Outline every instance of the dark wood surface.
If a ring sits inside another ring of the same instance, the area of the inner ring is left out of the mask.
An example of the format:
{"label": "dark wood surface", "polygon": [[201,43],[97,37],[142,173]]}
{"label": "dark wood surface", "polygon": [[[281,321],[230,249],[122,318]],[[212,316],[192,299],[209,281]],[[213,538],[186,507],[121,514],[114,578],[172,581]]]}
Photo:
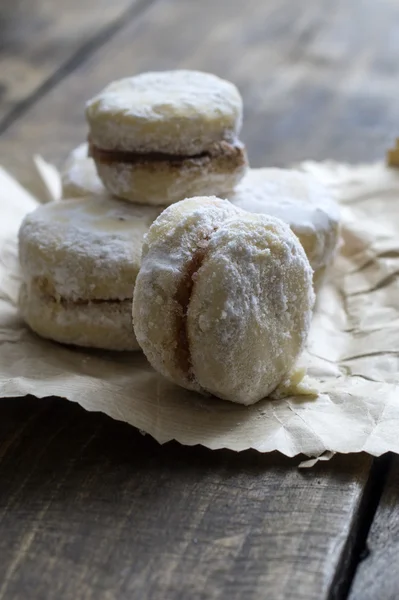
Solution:
{"label": "dark wood surface", "polygon": [[183,448],[174,443],[162,447],[128,426],[94,414],[60,400],[3,400],[1,409],[0,516],[0,598],[144,598],[198,599],[209,598],[277,598],[324,599],[333,588],[336,569],[347,561],[346,541],[357,534],[352,520],[358,512],[369,471],[371,460],[361,456],[349,460],[337,459],[330,465],[321,465],[310,471],[300,471],[287,459],[248,452],[240,454],[224,451],[213,452],[198,448]]}
{"label": "dark wood surface", "polygon": [[369,534],[364,559],[359,566],[355,577],[349,598],[353,600],[373,600],[380,598],[387,600],[397,600],[399,596],[399,460],[395,458],[387,475],[387,483],[379,503]]}
{"label": "dark wood surface", "polygon": [[[11,598],[101,599],[126,598],[181,600],[190,599],[316,599],[345,598],[358,565],[362,547],[382,486],[386,464],[363,455],[336,458],[307,472],[295,469],[299,461],[247,453],[214,452],[172,444],[162,447],[129,427],[57,399],[24,399],[0,401],[0,600]],[[243,135],[253,164],[287,164],[307,157],[370,160],[380,156],[395,136],[395,125],[399,120],[396,85],[399,68],[395,55],[399,40],[399,5],[391,0],[360,0],[331,2],[327,0],[247,0],[157,0],[141,4],[115,27],[92,23],[108,32],[89,52],[79,53],[78,46],[69,46],[69,51],[78,53],[65,71],[65,55],[54,58],[49,72],[44,72],[32,86],[15,88],[16,104],[0,100],[0,114],[5,115],[0,140],[0,162],[20,175],[34,151],[59,163],[70,149],[85,138],[83,101],[113,78],[145,70],[185,67],[214,71],[238,83],[247,107]],[[65,3],[55,19],[57,28],[73,27]],[[29,66],[29,50],[39,42],[34,35],[20,51]],[[114,8],[123,15],[130,3],[119,2]],[[13,58],[13,41],[7,40],[6,55]],[[356,586],[363,570],[359,567],[355,581]]]}
{"label": "dark wood surface", "polygon": [[150,0],[84,0],[30,0],[3,0],[0,4],[0,132],[16,119],[20,113],[45,94],[47,90],[54,86],[78,64],[93,52],[110,37],[116,34],[120,27],[137,14]]}

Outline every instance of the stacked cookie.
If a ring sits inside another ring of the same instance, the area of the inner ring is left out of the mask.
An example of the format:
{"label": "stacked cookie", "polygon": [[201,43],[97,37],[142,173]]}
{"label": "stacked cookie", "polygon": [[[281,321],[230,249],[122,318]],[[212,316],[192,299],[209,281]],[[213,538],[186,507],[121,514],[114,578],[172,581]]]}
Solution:
{"label": "stacked cookie", "polygon": [[86,115],[89,127],[88,142],[75,149],[68,158],[63,170],[63,202],[44,206],[27,216],[21,227],[19,239],[21,267],[24,279],[20,299],[22,315],[31,328],[40,335],[64,343],[114,350],[134,350],[139,349],[132,326],[131,308],[134,284],[139,269],[143,238],[152,223],[165,206],[190,196],[211,194],[228,195],[247,171],[246,147],[238,139],[242,121],[242,100],[236,86],[213,75],[191,70],[144,74],[112,83],[86,104]]}
{"label": "stacked cookie", "polygon": [[87,104],[86,114],[90,129],[89,140],[89,153],[94,160],[98,174],[107,190],[118,197],[141,204],[168,205],[187,197],[212,194],[223,195],[232,190],[245,173],[247,163],[245,149],[238,139],[242,121],[242,100],[236,86],[213,75],[192,71],[173,71],[175,72],[148,73],[112,83]]}
{"label": "stacked cookie", "polygon": [[[310,176],[296,171],[273,169],[249,169],[244,145],[239,141],[242,119],[242,100],[236,86],[213,75],[194,71],[174,71],[139,75],[112,83],[87,103],[88,142],[75,149],[68,158],[62,172],[63,201],[42,207],[26,217],[19,232],[20,259],[24,281],[19,302],[24,320],[37,334],[63,343],[114,350],[134,350],[141,347],[155,368],[180,385],[243,403],[251,403],[273,390],[288,374],[305,342],[313,303],[312,268],[318,285],[336,249],[339,218],[337,208],[325,189]],[[136,282],[132,330],[132,297]],[[144,236],[150,229],[145,246],[141,260]]]}

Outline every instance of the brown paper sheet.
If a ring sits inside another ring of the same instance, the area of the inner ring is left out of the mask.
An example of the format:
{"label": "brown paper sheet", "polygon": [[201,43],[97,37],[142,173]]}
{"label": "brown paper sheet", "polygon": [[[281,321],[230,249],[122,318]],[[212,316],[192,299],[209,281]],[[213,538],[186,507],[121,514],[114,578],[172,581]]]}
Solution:
{"label": "brown paper sheet", "polygon": [[[399,172],[381,164],[357,166],[308,162],[298,167],[313,173],[334,189],[342,207],[342,244],[329,283],[320,291],[307,351],[302,361],[307,364],[309,374],[317,380],[320,392],[317,398],[292,397],[273,401],[266,399],[251,407],[245,407],[190,393],[169,383],[155,373],[140,353],[124,354],[88,351],[65,347],[39,338],[29,331],[20,319],[16,306],[19,283],[16,236],[23,215],[35,207],[39,201],[22,188],[4,171],[0,169],[0,397],[15,397],[30,394],[40,397],[56,395],[78,403],[89,411],[101,411],[116,419],[128,422],[163,443],[173,439],[188,445],[201,444],[211,449],[228,448],[238,451],[253,448],[261,452],[279,451],[288,456],[300,454],[327,459],[335,452],[346,453],[364,451],[377,456],[388,451],[399,452],[399,261]],[[36,158],[33,190],[43,190],[41,201],[56,200],[59,194],[56,172]],[[314,461],[307,461],[304,466],[311,466]]]}

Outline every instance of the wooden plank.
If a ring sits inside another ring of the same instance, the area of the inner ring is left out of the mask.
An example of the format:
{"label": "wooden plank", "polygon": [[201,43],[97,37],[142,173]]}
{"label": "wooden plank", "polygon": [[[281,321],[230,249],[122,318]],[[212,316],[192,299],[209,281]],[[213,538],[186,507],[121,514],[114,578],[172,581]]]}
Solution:
{"label": "wooden plank", "polygon": [[358,567],[349,598],[351,600],[374,600],[378,599],[389,600],[396,600],[399,596],[399,572],[398,568],[399,562],[399,458],[395,457],[388,473],[387,483],[380,501],[367,539],[366,556]]}
{"label": "wooden plank", "polygon": [[[115,41],[105,45],[59,86],[34,106],[27,115],[7,131],[0,145],[0,160],[9,165],[24,163],[33,152],[40,151],[48,158],[59,160],[85,137],[86,126],[83,115],[84,101],[112,79],[148,69],[186,67],[211,70],[235,81],[241,89],[246,105],[243,137],[248,144],[250,157],[254,165],[287,163],[311,157],[319,159],[331,158],[354,161],[372,160],[381,157],[395,136],[399,115],[395,84],[399,68],[394,58],[399,38],[396,34],[396,24],[399,18],[399,5],[391,0],[345,2],[277,0],[266,2],[251,0],[244,4],[237,0],[228,2],[169,0],[151,7],[143,16],[123,28]],[[370,38],[374,45],[370,51]]]}
{"label": "wooden plank", "polygon": [[41,86],[50,87],[84,57],[88,55],[117,31],[121,24],[133,16],[138,5],[144,5],[140,0],[87,0],[68,0],[67,6],[64,0],[21,0],[3,2],[0,8],[0,129],[12,120],[31,100],[33,95],[41,96]]}
{"label": "wooden plank", "polygon": [[124,424],[112,421],[103,415],[86,413],[80,407],[61,400],[38,400],[27,398],[18,400],[6,399],[1,400],[0,439],[0,599],[52,598],[96,600],[100,598],[181,599],[257,599],[270,598],[321,599],[326,597],[343,552],[367,477],[371,460],[361,456],[324,463],[310,471],[300,471],[287,459],[247,452],[239,454],[223,451],[214,452],[199,448],[182,448],[173,442],[163,447]]}
{"label": "wooden plank", "polygon": [[[0,428],[4,429],[5,460],[0,465],[0,481],[6,482],[0,506],[7,534],[0,542],[0,580],[5,581],[0,597],[25,597],[28,589],[37,590],[40,598],[54,585],[57,598],[206,598],[338,598],[345,586],[362,511],[371,461],[366,457],[344,457],[305,474],[294,470],[291,462],[279,458],[182,448],[172,444],[162,448],[130,429],[98,415],[87,415],[78,407],[55,401],[41,402],[27,399],[1,406]],[[394,32],[395,3],[382,0],[376,8],[372,0],[334,3],[316,0],[247,1],[231,0],[162,0],[124,28],[7,129],[0,139],[0,161],[20,173],[32,153],[38,151],[57,162],[86,136],[83,102],[111,79],[147,69],[187,67],[211,70],[239,84],[246,104],[244,135],[254,165],[287,163],[307,157],[367,160],[382,154],[397,108],[392,92],[397,64],[389,61],[384,44]],[[370,32],[375,28],[373,60],[369,53]],[[375,80],[385,83],[369,93]],[[389,67],[393,83],[383,70]]]}

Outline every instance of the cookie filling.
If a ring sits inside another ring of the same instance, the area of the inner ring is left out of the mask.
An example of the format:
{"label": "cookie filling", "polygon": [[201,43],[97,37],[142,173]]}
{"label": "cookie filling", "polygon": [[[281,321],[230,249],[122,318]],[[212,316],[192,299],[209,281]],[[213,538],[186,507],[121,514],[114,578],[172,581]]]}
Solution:
{"label": "cookie filling", "polygon": [[90,157],[99,162],[107,164],[120,163],[132,164],[149,163],[159,163],[164,162],[168,163],[179,164],[189,160],[207,160],[221,157],[235,159],[241,163],[245,162],[244,148],[241,144],[233,145],[223,141],[215,144],[208,150],[195,155],[179,155],[157,152],[138,152],[102,149],[95,145],[89,139],[89,146],[88,153]]}
{"label": "cookie filling", "polygon": [[74,306],[87,306],[93,304],[105,304],[103,303],[112,304],[119,304],[129,299],[122,300],[118,299],[94,299],[88,300],[82,299],[70,300],[59,296],[59,300],[54,297],[49,296],[49,299],[62,305],[65,307],[73,305]]}
{"label": "cookie filling", "polygon": [[37,276],[32,279],[31,284],[35,293],[39,293],[44,300],[50,301],[65,307],[72,306],[84,306],[92,304],[112,303],[114,304],[124,302],[132,298],[121,299],[117,298],[99,298],[87,299],[81,298],[71,299],[59,295],[54,285],[47,277]]}
{"label": "cookie filling", "polygon": [[[206,235],[199,241],[196,249],[186,267],[185,272],[180,281],[175,297],[175,299],[180,308],[176,317],[177,344],[176,347],[176,361],[179,367],[186,375],[189,381],[195,381],[195,376],[192,365],[188,331],[188,311],[192,293],[195,283],[196,275],[203,263],[207,253],[210,235]],[[215,227],[213,233],[219,228]]]}

